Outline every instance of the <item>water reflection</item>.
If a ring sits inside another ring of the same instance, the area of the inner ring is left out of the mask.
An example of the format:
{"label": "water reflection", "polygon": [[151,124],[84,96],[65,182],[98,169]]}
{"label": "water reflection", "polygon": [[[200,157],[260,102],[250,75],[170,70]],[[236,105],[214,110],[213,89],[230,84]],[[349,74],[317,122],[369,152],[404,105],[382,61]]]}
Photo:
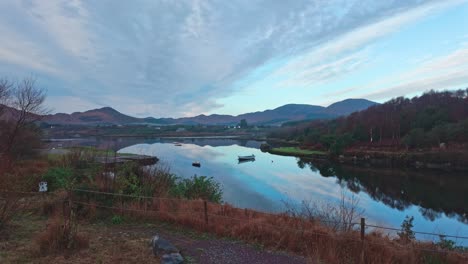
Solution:
{"label": "water reflection", "polygon": [[376,169],[337,165],[324,161],[314,161],[300,158],[297,162],[299,168],[304,169],[308,168],[315,173],[318,170],[323,177],[336,177],[338,183],[344,185],[350,190],[355,193],[364,192],[374,199],[400,211],[409,208],[410,206],[417,205],[422,216],[431,221],[441,217],[443,213],[452,218],[456,218],[461,222],[468,224],[468,178],[461,174],[453,173],[429,171],[420,172],[413,170],[404,170]]}
{"label": "water reflection", "polygon": [[[338,202],[343,190],[348,190],[360,199],[360,208],[365,210],[365,216],[370,223],[398,227],[407,214],[415,217],[415,229],[432,232],[439,232],[450,234],[468,235],[467,215],[468,199],[468,179],[462,175],[450,173],[441,173],[361,168],[337,165],[324,161],[302,159],[273,155],[260,151],[261,142],[246,140],[205,138],[155,138],[151,139],[137,138],[118,138],[116,139],[99,139],[77,142],[81,145],[95,146],[139,154],[155,155],[163,162],[169,165],[174,173],[182,177],[190,177],[195,174],[214,177],[223,187],[223,200],[239,207],[246,207],[264,211],[276,212],[284,211],[282,200],[294,201],[299,204],[302,200],[313,201]],[[238,162],[238,155],[250,155],[255,154],[255,162]],[[203,164],[198,168],[191,165],[195,160]],[[183,146],[174,146],[173,141],[181,142]]]}

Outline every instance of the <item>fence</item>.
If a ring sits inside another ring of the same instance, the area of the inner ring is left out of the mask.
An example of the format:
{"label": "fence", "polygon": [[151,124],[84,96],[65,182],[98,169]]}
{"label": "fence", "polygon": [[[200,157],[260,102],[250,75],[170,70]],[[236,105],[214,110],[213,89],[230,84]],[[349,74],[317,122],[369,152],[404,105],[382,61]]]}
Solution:
{"label": "fence", "polygon": [[[111,210],[121,213],[127,212],[148,217],[155,216],[160,219],[172,221],[198,228],[208,232],[212,226],[222,224],[225,230],[232,228],[240,229],[250,224],[254,228],[269,228],[286,231],[301,236],[309,235],[334,239],[338,239],[364,244],[379,246],[388,246],[388,244],[380,243],[376,241],[367,239],[366,232],[368,228],[392,231],[401,231],[401,228],[396,228],[367,224],[365,217],[358,223],[344,223],[336,221],[323,221],[319,219],[314,222],[291,217],[286,214],[274,214],[245,209],[236,208],[226,205],[213,203],[202,200],[189,200],[131,195],[80,189],[73,189],[64,201],[63,213],[67,214],[73,205],[91,208],[93,207]],[[358,232],[360,236],[341,236],[337,233],[329,232],[318,227],[317,222],[339,225],[346,224],[359,227],[353,230]],[[418,231],[413,232],[418,234],[457,239],[468,239],[468,236],[450,235]],[[411,244],[412,249],[442,253],[453,252],[445,249],[421,247]],[[12,193],[27,196],[42,194],[30,192],[12,192],[0,190],[0,194],[5,193]],[[391,244],[399,248],[406,248],[406,246],[396,243]],[[231,233],[224,230],[224,234]]]}

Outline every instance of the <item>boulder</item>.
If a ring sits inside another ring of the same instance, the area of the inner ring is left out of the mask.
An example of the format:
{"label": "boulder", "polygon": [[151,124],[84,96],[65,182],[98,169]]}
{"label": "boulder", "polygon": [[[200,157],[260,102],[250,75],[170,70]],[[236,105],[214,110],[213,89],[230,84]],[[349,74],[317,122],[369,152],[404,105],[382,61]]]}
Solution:
{"label": "boulder", "polygon": [[162,238],[158,235],[156,235],[152,238],[151,242],[152,250],[154,255],[160,257],[161,261],[160,263],[165,264],[179,264],[183,263],[183,258],[178,249],[168,241]]}

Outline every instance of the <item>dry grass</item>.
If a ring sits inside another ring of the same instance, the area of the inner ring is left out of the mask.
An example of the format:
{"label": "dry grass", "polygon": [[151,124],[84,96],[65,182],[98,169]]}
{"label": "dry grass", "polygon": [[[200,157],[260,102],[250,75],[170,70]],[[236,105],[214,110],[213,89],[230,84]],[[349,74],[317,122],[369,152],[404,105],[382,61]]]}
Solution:
{"label": "dry grass", "polygon": [[78,232],[78,224],[74,218],[73,212],[69,218],[65,218],[58,214],[54,215],[48,222],[45,230],[35,238],[35,241],[38,246],[38,253],[41,255],[45,255],[67,251],[79,250],[83,248],[87,248],[89,244],[88,238]]}
{"label": "dry grass", "polygon": [[213,233],[219,236],[235,238],[262,245],[269,249],[289,251],[305,256],[314,263],[419,263],[467,263],[468,255],[455,252],[449,252],[439,253],[440,248],[431,243],[414,242],[403,246],[396,241],[379,233],[373,233],[367,234],[365,240],[361,242],[359,232],[353,230],[342,232],[338,232],[317,222],[304,220],[304,219],[283,214],[273,215],[250,210],[235,208],[229,205],[224,205],[208,203],[208,223],[205,222],[205,217],[203,200],[154,199],[150,201],[144,201],[119,203],[126,210],[112,209],[114,214],[119,214],[137,219],[156,219],[175,223],[192,228],[199,231]]}
{"label": "dry grass", "polygon": [[134,234],[123,227],[116,226],[108,227],[104,225],[85,225],[80,228],[82,234],[85,234],[89,239],[88,247],[72,250],[66,250],[62,252],[50,252],[45,255],[39,253],[39,246],[34,242],[44,234],[44,227],[49,223],[48,230],[56,229],[58,227],[49,228],[52,221],[56,221],[53,217],[49,220],[34,213],[23,212],[22,216],[13,220],[11,228],[8,229],[8,234],[4,234],[0,233],[0,263],[42,263],[46,264],[53,263],[139,263],[159,263],[158,258],[154,257],[148,243],[150,235],[146,233],[138,233]]}

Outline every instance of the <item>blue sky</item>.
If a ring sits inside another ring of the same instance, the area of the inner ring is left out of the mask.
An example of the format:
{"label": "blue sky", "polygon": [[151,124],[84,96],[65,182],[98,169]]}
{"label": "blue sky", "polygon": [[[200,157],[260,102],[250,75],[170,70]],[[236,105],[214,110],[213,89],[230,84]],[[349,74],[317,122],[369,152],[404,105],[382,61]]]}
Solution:
{"label": "blue sky", "polygon": [[0,76],[17,79],[27,76],[36,76],[39,85],[48,89],[47,104],[56,112],[68,113],[106,106],[110,106],[124,113],[136,116],[175,117],[214,113],[233,114],[270,109],[289,103],[301,103],[323,105],[348,98],[365,98],[381,102],[397,96],[412,96],[430,90],[468,88],[468,0],[425,1],[421,0],[389,1],[361,0],[316,0],[276,1],[272,0],[204,1],[139,0],[133,1],[108,1],[2,0],[0,4]]}

